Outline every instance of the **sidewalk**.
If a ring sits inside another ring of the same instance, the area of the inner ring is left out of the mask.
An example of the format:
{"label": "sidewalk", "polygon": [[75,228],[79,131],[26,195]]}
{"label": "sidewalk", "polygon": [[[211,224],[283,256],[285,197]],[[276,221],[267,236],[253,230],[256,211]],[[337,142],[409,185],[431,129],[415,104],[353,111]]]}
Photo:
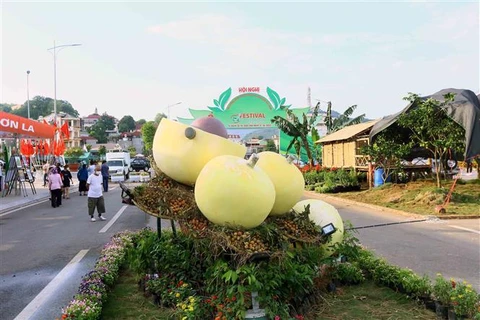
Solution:
{"label": "sidewalk", "polygon": [[[24,196],[23,192],[20,189],[14,190],[8,195],[0,198],[0,215],[6,212],[13,210],[46,200],[50,199],[50,193],[48,187],[43,187],[43,174],[36,174],[34,185],[36,193],[37,194],[33,194],[30,184],[26,183],[26,192],[27,196]],[[72,172],[72,176],[74,177],[74,184],[70,188],[70,193],[78,192],[78,182],[76,179],[76,173]]]}

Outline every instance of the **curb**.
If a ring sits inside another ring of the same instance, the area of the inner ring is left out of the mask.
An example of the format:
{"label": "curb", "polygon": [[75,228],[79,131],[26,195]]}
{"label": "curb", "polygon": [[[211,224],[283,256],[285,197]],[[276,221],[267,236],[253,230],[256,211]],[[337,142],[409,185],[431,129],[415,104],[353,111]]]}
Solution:
{"label": "curb", "polygon": [[[50,195],[49,194],[45,195],[45,196],[33,199],[34,200],[26,199],[27,201],[24,202],[20,204],[11,206],[4,209],[0,210],[0,214],[2,214],[19,209],[28,206],[30,206],[49,199]],[[73,187],[70,187],[70,193],[73,193],[78,192],[78,185],[74,185]]]}
{"label": "curb", "polygon": [[459,219],[479,219],[480,217],[479,215],[434,215],[436,214],[428,215],[423,215],[404,211],[372,204],[365,203],[333,196],[314,192],[315,191],[308,191],[304,190],[304,195],[311,197],[314,197],[322,199],[328,199],[349,204],[374,209],[380,211],[388,212],[404,216],[413,217],[423,219],[430,217],[438,218],[442,220]]}

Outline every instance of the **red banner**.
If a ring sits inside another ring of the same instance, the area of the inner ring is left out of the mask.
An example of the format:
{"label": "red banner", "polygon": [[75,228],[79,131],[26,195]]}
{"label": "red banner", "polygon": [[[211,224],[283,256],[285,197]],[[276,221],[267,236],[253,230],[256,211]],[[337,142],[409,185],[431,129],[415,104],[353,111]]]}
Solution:
{"label": "red banner", "polygon": [[51,139],[54,137],[55,132],[55,128],[49,125],[15,115],[4,112],[0,112],[0,131],[16,133],[27,136]]}

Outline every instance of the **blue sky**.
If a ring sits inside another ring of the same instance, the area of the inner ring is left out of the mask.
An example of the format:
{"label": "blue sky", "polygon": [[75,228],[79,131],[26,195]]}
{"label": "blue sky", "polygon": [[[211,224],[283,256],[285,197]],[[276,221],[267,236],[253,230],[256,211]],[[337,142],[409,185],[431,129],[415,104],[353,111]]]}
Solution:
{"label": "blue sky", "polygon": [[53,57],[46,49],[52,47],[54,39],[59,44],[82,43],[80,47],[65,48],[57,56],[57,99],[68,100],[84,116],[92,113],[95,107],[119,118],[130,114],[136,119],[153,119],[158,112],[167,112],[167,106],[182,101],[180,105],[170,108],[171,116],[188,117],[188,108],[205,109],[229,86],[237,93],[239,87],[271,87],[295,107],[306,107],[307,87],[311,88],[312,98],[332,102],[335,110],[342,111],[350,105],[357,104],[357,114],[364,113],[370,118],[378,118],[398,111],[406,105],[402,98],[410,92],[426,95],[447,87],[466,88],[479,94],[479,2],[412,2],[378,3],[374,2],[262,3],[177,3],[155,2],[136,3],[100,2],[57,2],[1,3],[1,88],[0,101],[4,103],[24,103],[26,99],[26,70],[30,70],[30,97],[40,95],[53,97]]}

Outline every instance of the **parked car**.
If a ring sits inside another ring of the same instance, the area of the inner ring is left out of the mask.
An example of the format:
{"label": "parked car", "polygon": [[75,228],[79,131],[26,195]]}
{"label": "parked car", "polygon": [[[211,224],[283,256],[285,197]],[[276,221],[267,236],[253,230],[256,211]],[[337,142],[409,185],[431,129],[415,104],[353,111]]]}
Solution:
{"label": "parked car", "polygon": [[130,169],[131,171],[135,171],[137,172],[141,170],[142,170],[146,172],[150,169],[150,163],[148,159],[144,158],[134,158],[131,162]]}

